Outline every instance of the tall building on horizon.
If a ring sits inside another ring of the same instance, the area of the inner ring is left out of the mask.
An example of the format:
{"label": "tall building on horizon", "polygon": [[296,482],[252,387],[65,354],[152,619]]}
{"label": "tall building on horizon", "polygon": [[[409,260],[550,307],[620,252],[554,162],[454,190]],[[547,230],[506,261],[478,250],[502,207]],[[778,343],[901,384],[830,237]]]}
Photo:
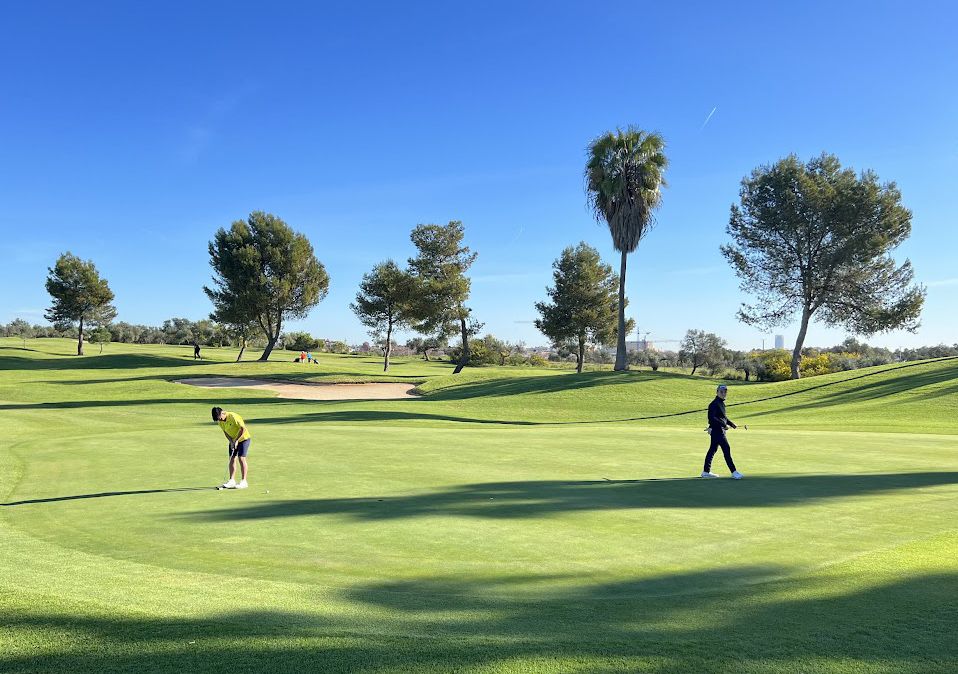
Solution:
{"label": "tall building on horizon", "polygon": [[784,335],[775,335],[774,339],[774,343],[775,349],[784,349]]}

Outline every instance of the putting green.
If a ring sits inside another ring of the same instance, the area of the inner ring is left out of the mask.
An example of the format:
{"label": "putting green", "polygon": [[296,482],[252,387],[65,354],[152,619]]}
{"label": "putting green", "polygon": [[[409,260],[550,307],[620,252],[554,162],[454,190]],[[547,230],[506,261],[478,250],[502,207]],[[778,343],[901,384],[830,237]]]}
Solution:
{"label": "putting green", "polygon": [[[841,374],[806,381],[733,386],[728,414],[751,429],[730,435],[743,480],[696,480],[707,439],[701,428],[714,381],[677,375],[598,372],[580,376],[548,370],[485,369],[450,378],[447,364],[399,359],[391,379],[419,383],[423,398],[392,401],[294,401],[256,390],[196,389],[174,383],[188,376],[253,376],[309,381],[377,380],[375,359],[324,356],[318,373],[292,363],[229,363],[233,352],[208,349],[218,360],[193,365],[183,348],[110,345],[105,355],[71,359],[67,341],[35,340],[27,352],[15,340],[0,340],[0,424],[0,649],[0,671],[205,671],[756,672],[950,672],[958,669],[953,630],[958,621],[958,452],[958,361],[946,360]],[[241,412],[254,432],[249,490],[221,492],[209,488],[223,478],[226,444],[207,414],[213,403]]]}

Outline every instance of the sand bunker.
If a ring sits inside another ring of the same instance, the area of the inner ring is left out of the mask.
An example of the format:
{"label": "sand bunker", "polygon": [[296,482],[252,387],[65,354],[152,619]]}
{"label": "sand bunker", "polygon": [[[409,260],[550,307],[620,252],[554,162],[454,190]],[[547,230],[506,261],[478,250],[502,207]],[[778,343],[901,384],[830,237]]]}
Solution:
{"label": "sand bunker", "polygon": [[314,400],[358,400],[381,399],[402,399],[413,397],[414,384],[400,383],[332,384],[302,384],[229,377],[208,377],[177,380],[179,384],[215,388],[248,388],[273,391],[278,392],[278,398]]}

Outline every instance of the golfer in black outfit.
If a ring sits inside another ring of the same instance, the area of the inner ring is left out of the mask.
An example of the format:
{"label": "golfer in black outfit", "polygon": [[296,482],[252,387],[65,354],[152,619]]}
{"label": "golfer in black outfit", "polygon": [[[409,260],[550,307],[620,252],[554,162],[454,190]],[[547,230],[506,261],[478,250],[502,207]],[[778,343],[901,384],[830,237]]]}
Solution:
{"label": "golfer in black outfit", "polygon": [[737,470],[732,459],[731,450],[726,435],[726,430],[729,426],[734,429],[738,427],[726,416],[725,399],[727,395],[727,388],[724,384],[717,388],[716,396],[708,408],[708,421],[711,440],[709,448],[705,458],[704,467],[701,478],[714,478],[719,476],[711,472],[711,464],[718,447],[722,448],[725,461],[734,479],[740,479],[744,476]]}

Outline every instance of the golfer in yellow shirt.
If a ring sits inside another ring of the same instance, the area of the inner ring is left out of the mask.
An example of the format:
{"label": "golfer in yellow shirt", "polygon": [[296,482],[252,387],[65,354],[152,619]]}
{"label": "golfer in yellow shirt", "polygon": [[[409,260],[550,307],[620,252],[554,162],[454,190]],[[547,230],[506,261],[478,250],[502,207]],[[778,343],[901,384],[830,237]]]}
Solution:
{"label": "golfer in yellow shirt", "polygon": [[[219,407],[212,407],[212,418],[223,431],[229,442],[229,473],[228,480],[219,488],[226,489],[243,489],[247,488],[248,465],[247,456],[251,440],[251,435],[244,421],[240,415],[233,412],[228,412]],[[241,469],[241,480],[238,484],[235,480],[235,464],[238,457]]]}

